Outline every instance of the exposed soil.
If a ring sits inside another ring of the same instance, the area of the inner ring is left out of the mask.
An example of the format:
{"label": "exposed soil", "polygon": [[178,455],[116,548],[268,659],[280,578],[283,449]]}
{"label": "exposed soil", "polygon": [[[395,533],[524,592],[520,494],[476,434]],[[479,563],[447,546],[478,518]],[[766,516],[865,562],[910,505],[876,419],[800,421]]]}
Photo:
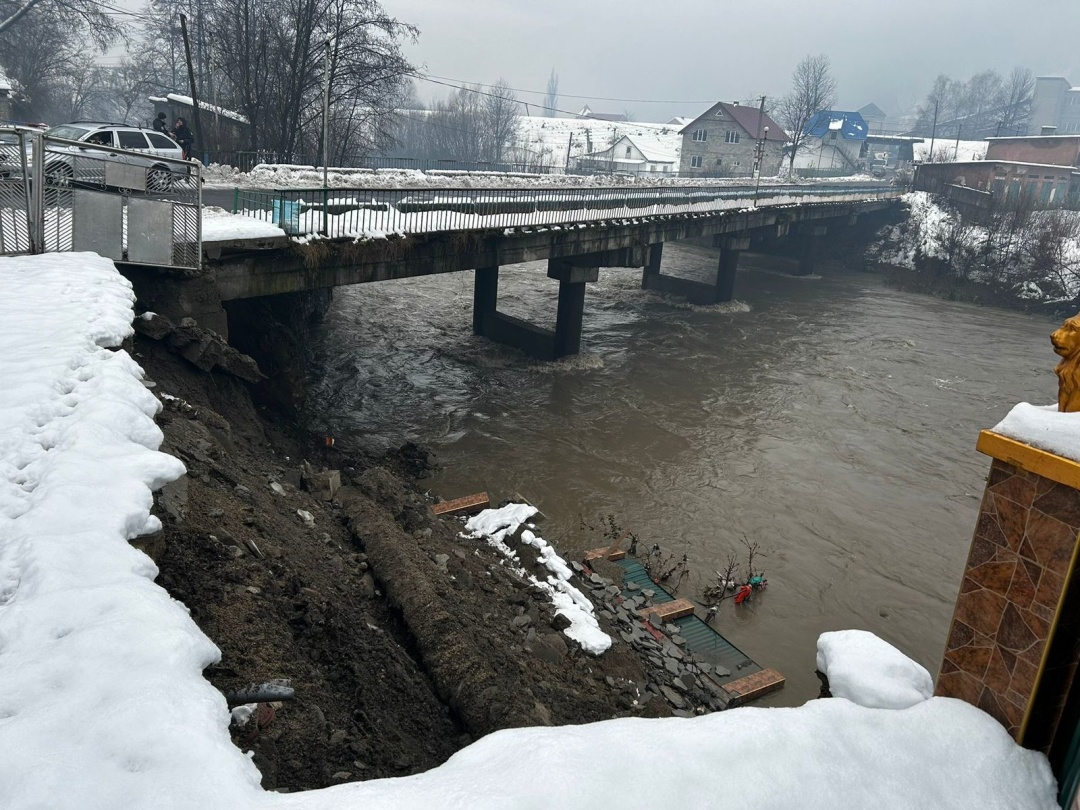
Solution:
{"label": "exposed soil", "polygon": [[[233,725],[235,742],[253,753],[265,787],[281,790],[312,789],[344,781],[413,774],[435,766],[476,737],[506,727],[587,722],[618,716],[671,714],[646,656],[620,640],[610,595],[601,619],[616,642],[602,657],[590,656],[559,631],[563,627],[543,593],[510,570],[501,556],[484,543],[461,537],[461,521],[437,519],[415,477],[429,471],[434,459],[413,444],[377,460],[305,437],[288,418],[255,408],[247,384],[219,369],[201,371],[160,342],[139,334],[132,348],[166,407],[158,419],[166,437],[162,449],[184,460],[189,475],[160,492],[155,510],[164,523],[163,532],[140,543],[161,567],[158,582],[189,607],[194,620],[221,649],[221,663],[206,670],[207,678],[224,693],[282,678],[296,691],[292,701],[261,704],[245,726]],[[711,696],[684,707],[699,712],[719,707]],[[339,471],[342,488],[330,498],[327,471]]]}

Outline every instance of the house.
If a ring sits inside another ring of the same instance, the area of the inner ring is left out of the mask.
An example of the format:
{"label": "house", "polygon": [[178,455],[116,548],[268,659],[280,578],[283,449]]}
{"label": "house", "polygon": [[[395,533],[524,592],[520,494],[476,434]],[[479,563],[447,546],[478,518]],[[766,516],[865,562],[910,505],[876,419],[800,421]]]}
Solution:
{"label": "house", "polygon": [[869,103],[857,111],[867,123],[869,128],[869,133],[883,133],[885,128],[885,123],[887,119],[886,113],[877,105],[873,103]]}
{"label": "house", "polygon": [[1055,127],[1054,134],[1080,134],[1080,87],[1073,87],[1065,77],[1044,76],[1035,78],[1035,87],[1028,127],[1029,132],[1042,132],[1044,127]]}
{"label": "house", "polygon": [[961,186],[993,193],[996,199],[1008,202],[1023,198],[1038,208],[1051,208],[1074,204],[1080,196],[1080,135],[1030,136],[988,138],[986,157],[983,161],[924,164],[917,168],[914,189],[946,194],[948,185]]}
{"label": "house", "polygon": [[788,138],[782,127],[767,114],[762,114],[758,108],[741,105],[737,102],[718,102],[680,129],[682,146],[679,170],[683,177],[749,177],[753,175],[759,140],[763,141],[762,176],[775,176],[779,171],[783,157],[783,150]]}
{"label": "house", "polygon": [[577,115],[577,119],[587,119],[618,122],[624,122],[628,120],[626,114],[606,113],[601,113],[593,112],[589,106],[585,105]]}
{"label": "house", "polygon": [[666,125],[673,126],[681,128],[690,123],[693,119],[688,117],[676,116],[666,122]]}
{"label": "house", "polygon": [[865,170],[866,144],[869,128],[865,119],[857,112],[829,110],[815,113],[803,130],[804,138],[794,162],[794,168],[816,170],[837,174],[851,174]]}
{"label": "house", "polygon": [[[250,124],[247,118],[240,113],[217,106],[200,99],[199,104],[201,121],[204,131],[202,135],[204,142],[196,145],[199,150],[205,152],[234,152],[247,149],[250,145]],[[147,99],[154,104],[154,115],[164,112],[170,128],[178,117],[184,118],[189,127],[195,132],[194,106],[191,97],[174,93],[169,93],[163,97],[151,96]]]}
{"label": "house", "polygon": [[658,132],[654,134],[623,135],[610,147],[575,158],[575,167],[578,171],[592,173],[612,173],[637,176],[661,174],[674,174],[678,166],[679,137]]}

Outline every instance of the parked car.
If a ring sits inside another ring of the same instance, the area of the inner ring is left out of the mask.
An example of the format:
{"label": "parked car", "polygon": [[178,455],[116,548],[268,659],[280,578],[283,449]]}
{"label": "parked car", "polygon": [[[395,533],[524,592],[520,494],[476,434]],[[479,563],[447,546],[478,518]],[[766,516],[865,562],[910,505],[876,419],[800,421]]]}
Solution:
{"label": "parked car", "polygon": [[189,176],[188,167],[164,161],[159,158],[183,159],[182,148],[165,134],[148,129],[120,124],[78,121],[49,128],[45,134],[50,137],[100,147],[111,147],[117,151],[51,142],[46,147],[45,174],[54,185],[72,183],[105,187],[105,162],[117,162],[147,169],[146,186],[149,191],[165,191]]}

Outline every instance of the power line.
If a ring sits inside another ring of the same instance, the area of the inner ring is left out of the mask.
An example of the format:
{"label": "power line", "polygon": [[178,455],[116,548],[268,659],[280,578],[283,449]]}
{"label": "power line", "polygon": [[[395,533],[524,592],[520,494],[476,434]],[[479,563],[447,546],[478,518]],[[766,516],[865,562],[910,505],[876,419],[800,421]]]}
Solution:
{"label": "power line", "polygon": [[[617,98],[588,95],[575,95],[560,92],[556,96],[564,98],[631,103],[676,104],[715,104],[715,99],[706,101],[694,100],[658,100]],[[426,74],[422,76],[418,74],[411,74],[421,78],[429,77],[433,79],[440,79],[453,82],[460,82],[464,84],[471,84],[468,81],[456,78],[437,76],[433,74]],[[510,87],[511,91],[544,96],[548,95],[547,91],[531,90]]]}

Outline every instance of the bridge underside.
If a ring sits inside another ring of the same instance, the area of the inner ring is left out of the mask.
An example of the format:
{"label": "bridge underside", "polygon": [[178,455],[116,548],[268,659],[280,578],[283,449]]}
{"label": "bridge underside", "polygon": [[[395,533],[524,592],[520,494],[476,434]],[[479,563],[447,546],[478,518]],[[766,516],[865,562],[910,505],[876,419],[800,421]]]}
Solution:
{"label": "bridge underside", "polygon": [[[818,243],[832,224],[853,224],[857,216],[894,206],[896,200],[839,201],[703,214],[608,221],[581,226],[437,233],[360,242],[327,240],[301,245],[288,242],[259,250],[244,249],[241,245],[207,244],[206,273],[198,279],[175,279],[159,287],[158,300],[146,303],[164,314],[191,317],[225,335],[227,331],[223,302],[442,273],[475,270],[473,332],[519,348],[539,358],[551,359],[579,352],[586,284],[597,281],[599,267],[643,267],[642,288],[680,295],[697,304],[712,304],[733,299],[739,256],[753,240],[793,238],[800,244],[800,273],[811,273]],[[555,330],[548,330],[497,311],[499,266],[547,259],[549,277],[559,282],[559,302]],[[713,284],[674,277],[660,272],[664,241],[710,238],[721,254]],[[136,291],[143,297],[135,270]]]}

